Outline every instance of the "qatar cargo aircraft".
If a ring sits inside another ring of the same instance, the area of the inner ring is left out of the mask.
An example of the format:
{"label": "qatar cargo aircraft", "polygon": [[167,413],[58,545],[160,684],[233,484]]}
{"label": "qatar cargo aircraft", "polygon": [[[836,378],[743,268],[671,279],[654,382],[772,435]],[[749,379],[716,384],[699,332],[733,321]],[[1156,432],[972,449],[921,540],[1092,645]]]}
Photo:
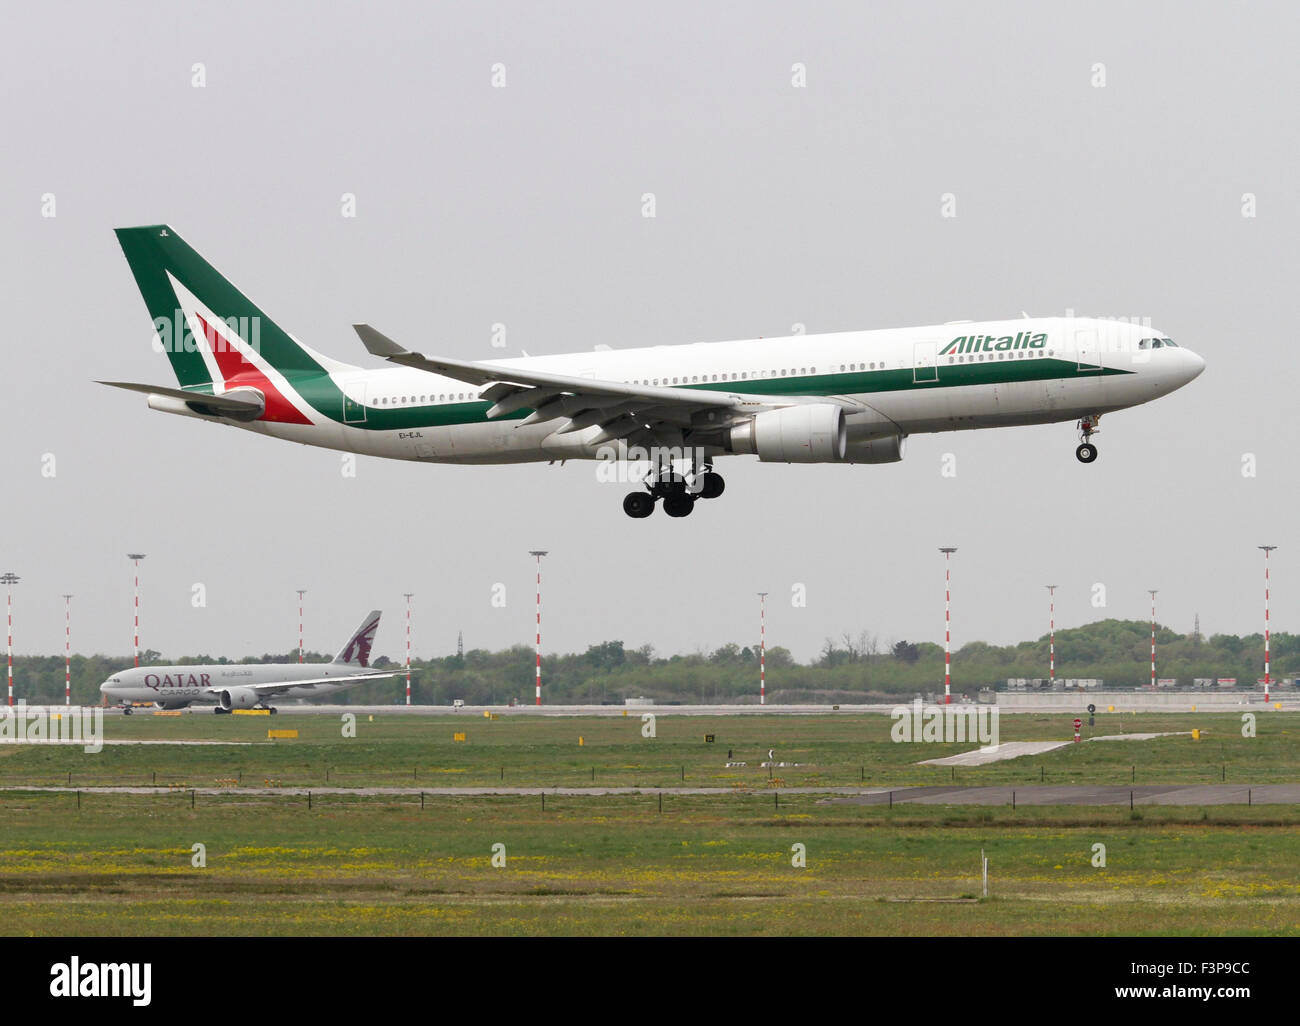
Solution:
{"label": "qatar cargo aircraft", "polygon": [[371,671],[370,653],[382,613],[371,611],[331,663],[318,664],[229,664],[134,667],[114,674],[99,687],[108,703],[118,703],[128,715],[133,703],[151,702],[165,710],[184,708],[193,703],[215,704],[214,713],[228,713],[235,709],[264,708],[276,712],[267,702],[273,698],[319,698],[371,680],[394,677],[405,671]]}
{"label": "qatar cargo aircraft", "polygon": [[867,464],[899,461],[910,434],[1076,421],[1080,437],[1076,458],[1090,464],[1098,454],[1093,438],[1101,415],[1151,401],[1185,385],[1203,372],[1204,360],[1156,330],[1118,321],[1072,318],[1040,318],[588,352],[490,361],[456,360],[407,350],[367,325],[353,325],[366,349],[394,366],[366,369],[319,354],[283,330],[165,225],[117,229],[118,239],[154,322],[155,347],[167,354],[179,386],[102,382],[146,394],[151,409],[230,425],[290,441],[368,455],[430,463],[498,464],[575,459],[652,461],[644,489],[625,496],[624,511],[635,519],[651,515],[660,499],[669,516],[687,516],[698,501],[719,497],[725,486],[713,463],[724,455],[747,454],[765,462]]}

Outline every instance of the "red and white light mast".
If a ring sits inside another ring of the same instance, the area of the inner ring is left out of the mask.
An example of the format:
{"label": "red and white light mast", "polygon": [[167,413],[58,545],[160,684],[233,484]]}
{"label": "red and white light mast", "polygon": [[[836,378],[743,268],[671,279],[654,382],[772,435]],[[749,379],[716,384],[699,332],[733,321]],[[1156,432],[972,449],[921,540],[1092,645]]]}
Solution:
{"label": "red and white light mast", "polygon": [[71,594],[64,594],[65,604],[65,706],[70,706],[70,599],[74,596]]}
{"label": "red and white light mast", "polygon": [[137,553],[129,553],[127,558],[133,561],[134,568],[134,665],[138,668],[140,660],[139,629],[139,561],[146,558],[145,554]]}
{"label": "red and white light mast", "polygon": [[11,708],[14,704],[13,667],[12,620],[12,586],[20,582],[21,578],[10,571],[0,575],[0,583],[6,584],[7,592],[8,631],[7,664],[8,704]]}
{"label": "red and white light mast", "polygon": [[1149,589],[1152,603],[1151,616],[1151,631],[1150,654],[1151,665],[1150,672],[1150,685],[1153,692],[1157,688],[1156,665],[1156,616],[1155,597],[1158,591]]}
{"label": "red and white light mast", "polygon": [[1058,586],[1054,585],[1049,585],[1045,586],[1049,592],[1049,687],[1054,689],[1055,675],[1054,630],[1054,592]]}
{"label": "red and white light mast", "polygon": [[411,701],[411,600],[414,593],[403,593],[407,603],[406,616],[406,687],[405,704],[410,707]]}
{"label": "red and white light mast", "polygon": [[760,598],[760,705],[765,705],[765,598],[770,593],[764,592],[757,593]]}
{"label": "red and white light mast", "polygon": [[1271,631],[1269,605],[1270,591],[1269,554],[1278,546],[1272,545],[1257,546],[1265,553],[1265,595],[1264,618],[1265,622],[1264,635],[1264,646],[1265,692],[1264,699],[1266,705],[1270,702],[1270,637]]}
{"label": "red and white light mast", "polygon": [[950,612],[950,556],[958,550],[954,547],[940,547],[939,551],[945,555],[945,668],[944,691],[944,704],[950,704],[951,700],[950,690],[951,678],[951,657],[950,646],[951,634],[950,625],[951,621]]}
{"label": "red and white light mast", "polygon": [[537,562],[536,593],[536,651],[535,704],[541,706],[541,652],[540,633],[541,611],[541,557],[548,555],[547,551],[541,550],[530,550],[529,554],[535,557]]}
{"label": "red and white light mast", "polygon": [[305,589],[296,589],[299,600],[299,662],[301,665],[304,661],[304,638],[303,615],[303,597],[305,594]]}

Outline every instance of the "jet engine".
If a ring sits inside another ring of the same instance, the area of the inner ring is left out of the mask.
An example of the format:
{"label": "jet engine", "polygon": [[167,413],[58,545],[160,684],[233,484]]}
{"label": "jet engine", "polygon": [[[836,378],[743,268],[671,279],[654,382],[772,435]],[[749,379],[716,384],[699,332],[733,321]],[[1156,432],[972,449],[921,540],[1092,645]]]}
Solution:
{"label": "jet engine", "polygon": [[907,435],[892,435],[852,442],[848,444],[844,457],[844,462],[870,464],[897,462],[904,458]]}
{"label": "jet engine", "polygon": [[731,429],[729,441],[733,452],[757,455],[762,462],[806,463],[840,462],[844,457],[847,435],[843,408],[835,404],[818,403],[793,406],[762,412]]}
{"label": "jet engine", "polygon": [[247,687],[237,687],[220,691],[220,706],[226,713],[234,709],[251,709],[260,703],[259,695],[255,689]]}

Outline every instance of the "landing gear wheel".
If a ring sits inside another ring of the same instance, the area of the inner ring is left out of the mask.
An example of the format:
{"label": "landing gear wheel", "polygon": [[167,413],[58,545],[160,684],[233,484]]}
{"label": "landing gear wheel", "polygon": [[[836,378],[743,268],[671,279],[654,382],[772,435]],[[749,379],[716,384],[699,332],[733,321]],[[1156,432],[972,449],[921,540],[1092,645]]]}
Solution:
{"label": "landing gear wheel", "polygon": [[638,519],[648,517],[653,513],[655,506],[655,499],[648,492],[634,492],[628,494],[623,501],[623,510],[630,517]]}
{"label": "landing gear wheel", "polygon": [[123,708],[122,713],[127,716],[131,715],[131,708]]}
{"label": "landing gear wheel", "polygon": [[703,475],[702,488],[698,497],[705,499],[713,499],[718,497],[724,492],[725,482],[721,475],[713,472],[708,472]]}
{"label": "landing gear wheel", "polygon": [[219,715],[224,714],[228,714],[229,711],[219,706],[214,709],[214,714]]}
{"label": "landing gear wheel", "polygon": [[663,500],[664,512],[671,517],[686,517],[693,511],[695,497],[684,491],[675,491],[668,494]]}
{"label": "landing gear wheel", "polygon": [[278,710],[274,707],[269,707],[269,715],[273,715],[277,714]]}
{"label": "landing gear wheel", "polygon": [[1098,453],[1097,447],[1090,443],[1086,442],[1079,445],[1076,450],[1076,456],[1080,463],[1089,464],[1096,460]]}

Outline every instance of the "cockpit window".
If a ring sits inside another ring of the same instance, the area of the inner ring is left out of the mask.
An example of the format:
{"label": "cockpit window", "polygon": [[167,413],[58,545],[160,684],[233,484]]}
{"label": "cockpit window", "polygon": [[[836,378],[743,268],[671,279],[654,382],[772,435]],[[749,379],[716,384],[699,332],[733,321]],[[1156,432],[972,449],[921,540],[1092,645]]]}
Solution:
{"label": "cockpit window", "polygon": [[1141,339],[1138,346],[1139,350],[1145,350],[1149,349],[1151,344],[1155,340],[1149,339]]}
{"label": "cockpit window", "polygon": [[1157,349],[1162,347],[1163,343],[1161,339],[1151,339],[1151,349]]}
{"label": "cockpit window", "polygon": [[1168,347],[1177,347],[1175,343],[1170,339],[1166,338],[1162,340],[1164,345]]}

